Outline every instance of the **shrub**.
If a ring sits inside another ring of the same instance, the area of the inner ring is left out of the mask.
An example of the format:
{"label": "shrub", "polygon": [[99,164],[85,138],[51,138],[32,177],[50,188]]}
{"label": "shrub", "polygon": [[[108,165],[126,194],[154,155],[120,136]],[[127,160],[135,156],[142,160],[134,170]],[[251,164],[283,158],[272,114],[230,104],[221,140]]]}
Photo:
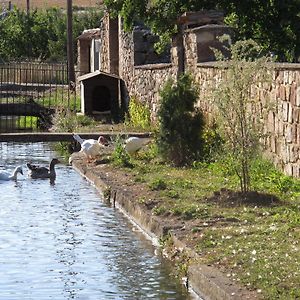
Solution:
{"label": "shrub", "polygon": [[114,146],[114,150],[112,153],[112,157],[111,155],[114,164],[115,164],[122,167],[128,167],[132,168],[133,166],[133,164],[131,162],[130,157],[126,150],[125,150],[123,146],[124,144],[123,139],[119,136],[118,135],[114,141],[113,140]]}
{"label": "shrub", "polygon": [[268,58],[261,55],[259,46],[253,41],[239,41],[230,47],[231,55],[231,60],[223,64],[226,69],[226,77],[219,85],[215,91],[214,96],[214,102],[217,107],[219,126],[222,130],[223,138],[229,154],[232,158],[232,166],[239,178],[241,189],[244,193],[250,189],[250,170],[251,164],[258,152],[260,144],[260,140],[263,136],[262,129],[262,122],[265,118],[264,113],[268,112],[268,107],[261,107],[257,100],[257,88],[261,82],[267,83],[269,74],[267,62]]}
{"label": "shrub", "polygon": [[167,185],[165,181],[161,178],[157,178],[155,179],[151,182],[149,184],[150,189],[153,190],[165,190],[167,187]]}
{"label": "shrub", "polygon": [[135,98],[131,98],[129,104],[129,110],[125,120],[125,125],[130,125],[137,128],[148,129],[151,127],[151,117],[150,110],[148,106],[140,102]]}
{"label": "shrub", "polygon": [[171,80],[168,81],[160,93],[161,99],[160,107],[158,112],[159,126],[157,141],[159,152],[165,160],[170,162],[177,166],[189,164],[194,160],[201,158],[203,146],[202,133],[204,122],[202,112],[194,107],[197,99],[198,93],[196,88],[193,84],[192,79],[189,74],[183,74],[178,80],[176,84]]}

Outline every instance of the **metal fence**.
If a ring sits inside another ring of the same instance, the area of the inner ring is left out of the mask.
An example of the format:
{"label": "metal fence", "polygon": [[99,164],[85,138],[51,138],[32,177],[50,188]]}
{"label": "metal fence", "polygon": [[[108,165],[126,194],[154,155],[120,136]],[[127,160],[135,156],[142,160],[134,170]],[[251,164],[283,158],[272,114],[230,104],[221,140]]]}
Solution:
{"label": "metal fence", "polygon": [[75,88],[68,85],[68,72],[66,64],[51,64],[31,62],[14,62],[10,63],[0,64],[0,132],[12,132],[22,130],[47,130],[51,124],[52,116],[57,109],[80,110],[80,101],[77,97]]}

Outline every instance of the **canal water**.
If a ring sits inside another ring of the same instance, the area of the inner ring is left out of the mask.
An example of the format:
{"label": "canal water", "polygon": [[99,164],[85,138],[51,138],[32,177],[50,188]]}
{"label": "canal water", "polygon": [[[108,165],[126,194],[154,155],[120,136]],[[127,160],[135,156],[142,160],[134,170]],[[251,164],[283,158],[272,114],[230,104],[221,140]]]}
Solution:
{"label": "canal water", "polygon": [[44,179],[28,179],[26,162],[47,165],[52,157],[57,156],[49,143],[0,143],[0,169],[13,169],[18,165],[23,165],[24,177],[19,173],[17,182],[0,180],[0,300],[6,300],[31,299],[29,300],[58,299],[104,300],[109,299],[192,299],[178,279],[173,276],[169,263],[159,256],[155,255],[155,248],[121,213],[103,202],[98,191],[69,166],[62,164],[56,165],[57,177],[54,183]]}

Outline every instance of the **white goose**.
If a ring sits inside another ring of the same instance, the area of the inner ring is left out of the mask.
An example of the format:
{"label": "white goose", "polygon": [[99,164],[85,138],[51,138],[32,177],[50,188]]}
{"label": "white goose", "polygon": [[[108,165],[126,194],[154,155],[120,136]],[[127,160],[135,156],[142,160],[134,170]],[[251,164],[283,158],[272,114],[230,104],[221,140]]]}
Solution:
{"label": "white goose", "polygon": [[99,137],[98,140],[92,139],[85,139],[87,140],[82,139],[79,135],[75,134],[73,134],[73,138],[81,145],[81,149],[80,152],[84,153],[86,156],[88,161],[92,161],[93,160],[99,155],[100,155],[101,151],[102,148],[108,146],[108,141],[102,136]]}
{"label": "white goose", "polygon": [[4,171],[0,171],[0,180],[6,181],[11,180],[17,180],[17,174],[19,173],[23,175],[23,173],[22,166],[18,166],[18,168],[17,166],[11,174],[10,172],[3,170]]}
{"label": "white goose", "polygon": [[125,140],[124,148],[129,154],[133,154],[139,150],[144,146],[151,142],[151,139],[145,138],[133,137],[129,137],[129,138]]}

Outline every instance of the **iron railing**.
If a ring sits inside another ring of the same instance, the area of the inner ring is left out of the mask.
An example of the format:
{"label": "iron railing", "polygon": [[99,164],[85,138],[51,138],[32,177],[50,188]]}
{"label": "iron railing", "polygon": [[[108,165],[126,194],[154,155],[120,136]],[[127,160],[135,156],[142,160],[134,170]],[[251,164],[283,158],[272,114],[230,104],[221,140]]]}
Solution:
{"label": "iron railing", "polygon": [[58,109],[65,109],[77,111],[80,110],[80,101],[76,94],[76,89],[68,84],[68,72],[66,64],[51,64],[31,62],[9,62],[11,63],[0,64],[0,132],[6,132],[22,130],[43,130],[48,128],[51,124],[51,115]]}

